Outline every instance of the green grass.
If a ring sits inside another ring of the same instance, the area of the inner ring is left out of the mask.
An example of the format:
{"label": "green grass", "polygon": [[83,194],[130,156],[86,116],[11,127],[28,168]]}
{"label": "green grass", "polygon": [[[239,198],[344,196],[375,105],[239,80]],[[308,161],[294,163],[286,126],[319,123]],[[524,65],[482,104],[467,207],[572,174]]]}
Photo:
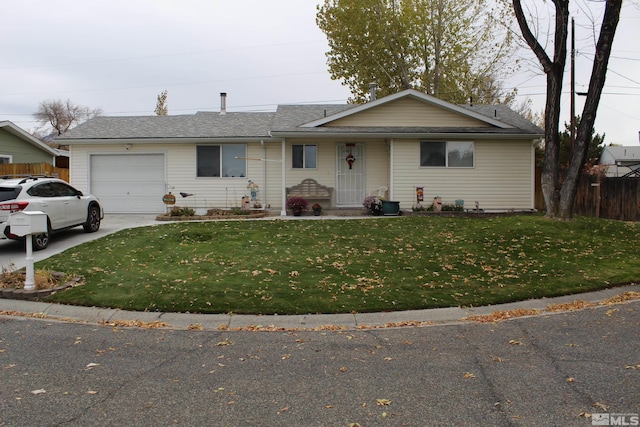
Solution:
{"label": "green grass", "polygon": [[291,221],[276,220],[173,223],[127,230],[79,246],[37,264],[37,269],[51,269],[85,277],[84,285],[54,295],[49,300],[64,303],[138,310],[213,313],[241,313],[284,314],[362,312],[482,305],[584,292],[636,281],[640,278],[640,224],[583,218],[568,222],[549,220],[539,216],[507,216],[491,218],[402,217],[397,218]]}

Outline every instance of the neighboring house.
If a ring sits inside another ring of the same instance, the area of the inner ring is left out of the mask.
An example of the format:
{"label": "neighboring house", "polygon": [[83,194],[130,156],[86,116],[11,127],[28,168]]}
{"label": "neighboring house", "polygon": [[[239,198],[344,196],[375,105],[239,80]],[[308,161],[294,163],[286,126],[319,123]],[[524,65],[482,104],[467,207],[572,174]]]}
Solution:
{"label": "neighboring house", "polygon": [[10,121],[0,121],[0,164],[11,163],[47,163],[55,166],[55,160],[59,153],[55,150],[31,135]]}
{"label": "neighboring house", "polygon": [[608,167],[606,173],[607,177],[621,177],[625,176],[640,177],[640,146],[606,146],[603,150],[599,161],[600,165],[607,165]]}
{"label": "neighboring house", "polygon": [[[332,198],[321,202],[325,208],[360,207],[365,197],[382,189],[388,199],[399,201],[401,209],[410,210],[416,200],[416,187],[423,187],[425,206],[437,195],[447,204],[462,199],[468,207],[474,208],[477,201],[484,210],[529,210],[534,208],[534,142],[543,136],[542,130],[504,106],[457,106],[414,90],[407,90],[360,105],[280,105],[275,112],[226,112],[225,93],[221,99],[221,112],[203,112],[181,116],[96,117],[78,126],[55,140],[70,147],[70,180],[73,185],[100,197],[106,212],[157,213],[166,210],[161,197],[172,191],[180,206],[229,208],[240,205],[242,197],[250,194],[250,184],[259,186],[258,199],[263,206],[285,214],[286,189],[309,177],[334,190]],[[187,200],[179,196],[180,192],[191,194]]]}

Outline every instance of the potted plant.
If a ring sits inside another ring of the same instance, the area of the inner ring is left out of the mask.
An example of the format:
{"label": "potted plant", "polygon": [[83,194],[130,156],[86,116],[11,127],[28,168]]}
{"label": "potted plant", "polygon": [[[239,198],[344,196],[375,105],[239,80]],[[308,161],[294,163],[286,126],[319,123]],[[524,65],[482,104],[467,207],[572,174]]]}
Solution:
{"label": "potted plant", "polygon": [[373,215],[381,215],[383,211],[382,208],[383,202],[383,198],[376,196],[367,196],[363,202],[363,206]]}
{"label": "potted plant", "polygon": [[315,202],[312,206],[312,210],[313,210],[315,216],[319,216],[321,215],[322,207],[320,204],[316,203]]}
{"label": "potted plant", "polygon": [[308,210],[308,201],[302,197],[295,196],[287,199],[287,208],[291,210],[295,216],[300,216],[302,212]]}

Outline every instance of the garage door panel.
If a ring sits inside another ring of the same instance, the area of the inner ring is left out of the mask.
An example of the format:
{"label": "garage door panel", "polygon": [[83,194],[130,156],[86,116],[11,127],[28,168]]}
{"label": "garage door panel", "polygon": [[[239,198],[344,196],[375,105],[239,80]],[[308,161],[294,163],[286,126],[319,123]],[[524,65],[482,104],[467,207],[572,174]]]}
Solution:
{"label": "garage door panel", "polygon": [[166,190],[165,185],[165,160],[163,154],[127,154],[123,155],[91,155],[91,193],[99,197],[107,213],[152,213],[163,212],[165,209],[162,198]]}

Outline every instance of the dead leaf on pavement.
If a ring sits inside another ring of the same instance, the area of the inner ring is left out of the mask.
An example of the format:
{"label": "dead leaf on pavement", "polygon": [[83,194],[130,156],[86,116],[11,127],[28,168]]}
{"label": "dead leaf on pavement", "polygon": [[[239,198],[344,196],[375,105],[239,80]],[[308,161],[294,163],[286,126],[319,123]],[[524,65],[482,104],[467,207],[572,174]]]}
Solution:
{"label": "dead leaf on pavement", "polygon": [[390,400],[386,399],[376,399],[376,405],[379,406],[387,406],[391,404],[392,403]]}
{"label": "dead leaf on pavement", "polygon": [[467,371],[464,375],[464,377],[465,379],[476,378],[475,374],[468,372]]}
{"label": "dead leaf on pavement", "polygon": [[510,339],[509,344],[514,345],[522,345],[524,344],[520,341],[516,340],[511,340]]}
{"label": "dead leaf on pavement", "polygon": [[39,394],[47,393],[46,392],[44,389],[36,389],[38,390],[34,390],[29,393],[36,395]]}
{"label": "dead leaf on pavement", "polygon": [[226,346],[231,345],[234,343],[226,338],[225,340],[221,341],[216,344],[216,346]]}

